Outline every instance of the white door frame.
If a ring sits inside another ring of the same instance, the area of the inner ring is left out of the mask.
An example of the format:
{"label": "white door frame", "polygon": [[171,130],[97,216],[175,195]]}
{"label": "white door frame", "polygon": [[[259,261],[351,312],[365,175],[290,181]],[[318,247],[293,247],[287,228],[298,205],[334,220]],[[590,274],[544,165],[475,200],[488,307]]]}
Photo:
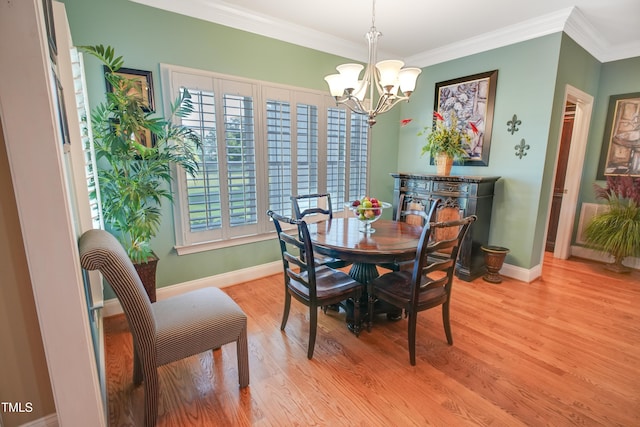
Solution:
{"label": "white door frame", "polygon": [[[564,115],[567,101],[576,104],[576,110],[570,148],[565,176],[564,191],[559,217],[553,258],[567,259],[570,255],[572,234],[574,225],[583,166],[594,99],[592,96],[570,85],[566,85],[562,113]],[[562,126],[560,126],[558,140],[553,183],[558,171],[557,162],[562,135]],[[553,186],[551,186],[550,201],[553,196]],[[547,223],[550,215],[550,208],[547,217]]]}
{"label": "white door frame", "polygon": [[[56,410],[57,426],[105,426],[106,420],[87,316],[87,305],[84,296],[76,235],[72,218],[59,134],[56,102],[53,97],[48,47],[41,0],[0,1],[0,76],[0,110],[7,152],[30,277]],[[69,97],[74,91],[65,89]]]}

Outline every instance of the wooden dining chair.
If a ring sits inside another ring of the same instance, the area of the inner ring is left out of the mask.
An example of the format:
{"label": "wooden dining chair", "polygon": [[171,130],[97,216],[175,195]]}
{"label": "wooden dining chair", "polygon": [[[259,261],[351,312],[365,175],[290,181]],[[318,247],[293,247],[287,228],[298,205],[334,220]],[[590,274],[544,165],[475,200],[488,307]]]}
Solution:
{"label": "wooden dining chair", "polygon": [[[420,209],[418,204],[410,202],[406,205],[407,209],[400,209],[400,207],[405,207],[404,200],[401,199],[398,211],[396,215],[396,221],[403,221],[413,225],[423,226],[428,223],[436,222],[437,210],[441,203],[441,199],[437,199],[431,200],[431,204],[428,212],[423,209]],[[381,264],[381,267],[394,271],[407,270],[411,270],[414,264],[414,260],[407,261]]]}
{"label": "wooden dining chair", "polygon": [[[385,301],[399,308],[403,309],[408,317],[408,341],[410,360],[411,365],[416,365],[415,354],[417,319],[418,312],[430,309],[442,305],[443,323],[448,344],[452,346],[453,342],[449,318],[451,294],[456,263],[460,247],[467,232],[472,223],[476,220],[477,216],[473,215],[462,219],[435,223],[427,223],[422,232],[412,270],[403,270],[391,272],[378,277],[369,283],[369,291],[374,295],[369,300],[369,329],[373,321],[373,305],[376,299]],[[449,232],[451,237],[443,240],[430,240],[436,230]],[[448,255],[445,257],[431,257],[435,253]]]}
{"label": "wooden dining chair", "polygon": [[[310,318],[309,339],[307,357],[312,359],[314,351],[317,329],[318,308],[340,303],[350,298],[354,301],[359,301],[363,290],[363,285],[342,271],[331,268],[326,265],[319,265],[315,264],[312,244],[306,222],[282,216],[270,210],[266,213],[272,218],[278,238],[283,263],[285,292],[285,299],[284,310],[281,325],[281,331],[285,329],[289,315],[292,297],[309,308]],[[359,304],[354,304],[354,323],[356,336],[359,336],[360,319]],[[291,224],[297,227],[292,234],[288,234],[283,231],[282,224]]]}
{"label": "wooden dining chair", "polygon": [[133,383],[137,386],[144,382],[144,426],[149,427],[156,425],[159,393],[158,367],[199,353],[212,350],[229,343],[236,343],[238,377],[240,387],[247,387],[249,383],[249,371],[247,329],[247,317],[240,307],[228,295],[218,288],[211,287],[194,290],[151,303],[142,283],[133,265],[122,246],[113,235],[103,230],[89,230],[82,235],[79,241],[80,263],[85,270],[99,270],[111,286],[123,308],[133,339]]}
{"label": "wooden dining chair", "polygon": [[[306,217],[308,223],[310,215],[314,217],[314,221],[325,220],[329,220],[333,219],[333,211],[330,193],[317,193],[310,194],[291,196],[292,208],[295,219],[300,220]],[[336,258],[315,253],[315,260],[318,265],[326,265],[332,268],[342,268],[350,265],[352,263]]]}

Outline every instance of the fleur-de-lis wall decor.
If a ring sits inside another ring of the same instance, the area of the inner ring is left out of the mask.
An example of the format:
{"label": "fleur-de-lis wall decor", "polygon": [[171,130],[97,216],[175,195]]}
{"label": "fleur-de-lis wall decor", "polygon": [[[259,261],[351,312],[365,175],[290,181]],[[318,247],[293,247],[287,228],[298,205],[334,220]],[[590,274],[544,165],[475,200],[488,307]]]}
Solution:
{"label": "fleur-de-lis wall decor", "polygon": [[516,151],[515,155],[521,159],[528,154],[525,151],[530,149],[530,145],[526,144],[524,137],[519,144],[514,147]]}
{"label": "fleur-de-lis wall decor", "polygon": [[514,114],[512,120],[511,120],[507,122],[508,128],[508,133],[509,131],[512,135],[520,129],[516,126],[523,124],[522,123],[520,119],[519,121],[516,114]]}

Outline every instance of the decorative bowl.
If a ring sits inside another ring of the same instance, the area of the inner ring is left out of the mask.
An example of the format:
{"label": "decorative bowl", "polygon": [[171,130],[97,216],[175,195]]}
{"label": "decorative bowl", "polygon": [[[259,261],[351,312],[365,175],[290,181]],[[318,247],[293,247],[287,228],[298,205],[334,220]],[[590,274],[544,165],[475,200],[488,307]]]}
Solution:
{"label": "decorative bowl", "polygon": [[355,207],[353,203],[354,202],[345,204],[345,207],[352,211],[352,212],[362,224],[360,231],[369,234],[374,233],[375,229],[371,227],[371,224],[376,221],[381,217],[383,210],[392,206],[390,203],[384,202],[378,202],[377,206],[366,207],[361,203]]}

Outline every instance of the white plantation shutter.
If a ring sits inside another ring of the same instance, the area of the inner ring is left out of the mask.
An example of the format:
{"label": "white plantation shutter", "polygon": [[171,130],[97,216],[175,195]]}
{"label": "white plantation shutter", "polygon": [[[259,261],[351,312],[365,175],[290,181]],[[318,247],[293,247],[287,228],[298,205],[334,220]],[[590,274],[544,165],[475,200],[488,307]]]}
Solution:
{"label": "white plantation shutter", "polygon": [[299,104],[297,106],[297,140],[296,144],[297,152],[297,175],[297,190],[296,195],[303,194],[313,194],[319,192],[318,179],[318,146],[319,142],[318,127],[318,107],[315,105]]}
{"label": "white plantation shutter", "polygon": [[76,48],[70,49],[71,61],[74,85],[74,92],[80,128],[80,135],[84,157],[85,173],[89,195],[90,209],[93,228],[100,229],[104,228],[102,219],[102,215],[98,182],[97,170],[91,125],[91,119],[88,104],[86,85],[82,54],[78,52]]}
{"label": "white plantation shutter", "polygon": [[347,155],[346,149],[347,145],[347,110],[340,108],[329,108],[327,120],[327,148],[326,152],[327,164],[327,192],[331,194],[333,212],[344,210],[343,206],[347,199],[346,177]]}
{"label": "white plantation shutter", "polygon": [[256,171],[256,150],[253,97],[249,96],[225,93],[223,97],[224,119],[224,145],[226,161],[226,174],[228,194],[227,199],[229,222],[232,228],[256,224],[258,215]]}
{"label": "white plantation shutter", "polygon": [[222,223],[220,175],[218,160],[217,135],[214,91],[206,91],[193,89],[189,91],[191,95],[194,108],[194,112],[181,122],[196,131],[202,139],[202,146],[199,154],[200,161],[198,173],[194,176],[186,174],[189,230],[193,232],[202,232],[222,229]]}
{"label": "white plantation shutter", "polygon": [[273,227],[265,213],[269,208],[285,215],[292,215],[290,195],[331,192],[334,211],[344,210],[343,205],[353,193],[357,197],[366,193],[367,178],[368,130],[365,117],[353,115],[345,109],[333,107],[335,101],[323,93],[247,80],[174,66],[161,65],[166,86],[165,105],[174,101],[182,87],[190,92],[194,110],[190,116],[182,119],[182,123],[196,131],[203,139],[198,173],[193,177],[178,169],[175,200],[176,237],[178,253],[188,253],[201,249],[188,249],[194,245],[201,245],[205,249],[234,240],[245,243],[248,237],[273,233]]}
{"label": "white plantation shutter", "polygon": [[285,101],[267,100],[266,105],[266,113],[268,156],[268,182],[269,208],[283,215],[291,216],[291,204],[289,197],[292,193],[292,165],[291,126],[291,110],[290,103]]}
{"label": "white plantation shutter", "polygon": [[368,158],[368,138],[369,126],[367,122],[367,116],[361,115],[351,114],[351,122],[349,144],[349,189],[348,200],[355,200],[367,195],[367,180]]}

